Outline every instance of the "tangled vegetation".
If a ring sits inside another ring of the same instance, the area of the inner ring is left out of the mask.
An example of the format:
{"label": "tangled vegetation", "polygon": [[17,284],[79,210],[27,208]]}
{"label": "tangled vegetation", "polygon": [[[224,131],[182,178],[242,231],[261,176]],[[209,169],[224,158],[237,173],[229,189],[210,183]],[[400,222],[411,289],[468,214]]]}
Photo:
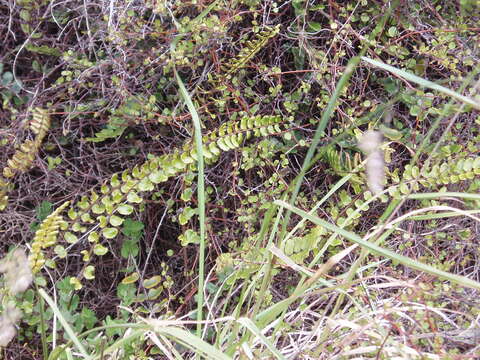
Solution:
{"label": "tangled vegetation", "polygon": [[178,359],[198,357],[218,359],[472,359],[480,355],[480,91],[480,3],[475,0],[396,1],[134,0],[100,1],[7,0],[0,2],[0,245],[0,352],[4,359]]}

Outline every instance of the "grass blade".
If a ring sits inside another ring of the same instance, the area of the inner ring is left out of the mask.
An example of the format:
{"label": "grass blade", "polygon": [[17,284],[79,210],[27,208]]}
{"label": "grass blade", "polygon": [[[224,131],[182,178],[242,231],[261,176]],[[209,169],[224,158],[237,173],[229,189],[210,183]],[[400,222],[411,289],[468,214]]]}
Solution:
{"label": "grass blade", "polygon": [[438,91],[450,96],[464,103],[469,105],[478,110],[480,110],[480,103],[468,97],[462,95],[454,91],[435,83],[405,71],[384,63],[364,56],[362,56],[361,59],[366,62],[377,67],[390,72],[405,79],[418,84],[418,85]]}
{"label": "grass blade", "polygon": [[205,251],[205,195],[204,172],[204,163],[203,146],[200,120],[198,114],[189,94],[177,72],[175,71],[176,79],[180,89],[180,93],[186,104],[191,115],[195,131],[194,135],[197,154],[198,154],[197,159],[198,177],[197,188],[198,204],[200,228],[199,264],[198,300],[197,307],[197,336],[200,336],[202,327],[201,323],[203,315],[202,314],[204,300],[203,296],[204,292],[204,273]]}
{"label": "grass blade", "polygon": [[463,286],[465,286],[480,290],[480,283],[462,276],[449,273],[419,262],[376,245],[359,237],[360,236],[340,228],[317,217],[287,203],[283,201],[278,200],[274,203],[279,205],[307,219],[316,224],[335,232],[349,240],[373,252],[386,257],[392,260],[414,269],[428,273],[453,282]]}
{"label": "grass blade", "polygon": [[38,291],[42,297],[48,304],[51,308],[53,312],[60,322],[72,341],[75,345],[80,353],[87,359],[91,359],[91,356],[87,352],[76,335],[73,330],[63,316],[53,300],[41,287]]}
{"label": "grass blade", "polygon": [[281,353],[275,347],[261,332],[258,328],[249,318],[244,318],[244,317],[236,320],[251,332],[258,338],[259,338],[264,345],[274,354],[277,359],[285,359]]}

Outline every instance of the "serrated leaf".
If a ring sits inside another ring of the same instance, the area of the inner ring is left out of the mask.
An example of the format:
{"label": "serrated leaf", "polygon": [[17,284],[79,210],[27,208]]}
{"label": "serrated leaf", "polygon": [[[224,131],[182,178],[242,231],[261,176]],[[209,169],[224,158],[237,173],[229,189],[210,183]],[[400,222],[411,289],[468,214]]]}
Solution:
{"label": "serrated leaf", "polygon": [[135,257],[139,254],[139,249],[138,242],[133,240],[125,240],[122,245],[121,250],[121,256],[126,259],[128,259],[130,255],[131,256]]}

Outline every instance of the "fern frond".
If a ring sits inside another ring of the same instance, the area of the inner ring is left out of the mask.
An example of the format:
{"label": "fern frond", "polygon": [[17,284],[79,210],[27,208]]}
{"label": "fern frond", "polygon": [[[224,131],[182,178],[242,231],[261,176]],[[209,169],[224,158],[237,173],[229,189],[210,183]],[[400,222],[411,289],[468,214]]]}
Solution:
{"label": "fern frond", "polygon": [[51,124],[50,122],[50,118],[46,110],[39,108],[35,108],[32,112],[32,119],[30,123],[30,128],[36,136],[36,141],[41,142],[46,135],[49,129]]}
{"label": "fern frond", "polygon": [[[420,188],[419,184],[427,188],[432,188],[440,186],[459,183],[460,181],[471,180],[480,174],[480,156],[475,157],[463,157],[455,159],[451,159],[434,165],[428,169],[422,169],[422,171],[416,166],[406,165],[403,177],[403,182],[399,185],[391,186],[389,190],[390,196],[397,196],[400,194],[407,194],[413,191],[418,191]],[[418,182],[413,181],[416,178]]]}
{"label": "fern frond", "polygon": [[57,244],[57,238],[61,225],[66,226],[67,225],[61,214],[64,209],[71,203],[67,201],[59,207],[42,222],[36,232],[31,245],[31,252],[29,258],[29,263],[33,273],[38,272],[45,263],[45,258],[42,250]]}
{"label": "fern frond", "polygon": [[221,66],[221,73],[210,81],[217,86],[226,79],[230,79],[231,75],[237,72],[241,69],[245,67],[248,62],[263,48],[264,48],[270,39],[277,35],[280,29],[279,24],[273,28],[268,28],[256,34],[254,39],[246,41],[245,45],[235,57],[229,60],[222,65]]}
{"label": "fern frond", "polygon": [[11,158],[7,160],[7,165],[3,168],[2,172],[4,179],[0,179],[0,210],[3,210],[7,206],[9,185],[8,179],[12,178],[16,175],[27,171],[32,167],[35,157],[39,150],[43,140],[47,133],[50,126],[50,118],[48,114],[45,110],[38,108],[32,109],[32,118],[29,124],[29,127],[36,136],[34,140],[27,140],[22,143]]}
{"label": "fern frond", "polygon": [[[155,186],[166,181],[170,178],[188,170],[195,170],[197,157],[197,153],[192,141],[187,141],[183,147],[168,154],[154,157],[130,170],[126,170],[120,174],[114,174],[111,179],[103,184],[100,189],[100,194],[94,191],[88,196],[83,196],[80,201],[73,205],[68,212],[68,215],[73,222],[65,236],[66,240],[70,242],[75,242],[78,236],[73,233],[85,233],[89,227],[95,224],[99,224],[99,230],[89,232],[89,240],[95,244],[102,236],[107,239],[116,237],[125,216],[130,215],[134,210],[135,205],[143,202],[143,197],[139,194],[154,190]],[[240,147],[244,140],[254,137],[266,136],[281,132],[287,127],[280,116],[256,116],[254,117],[245,117],[238,121],[227,122],[203,137],[203,147],[206,163],[214,163],[222,153]]]}
{"label": "fern frond", "polygon": [[[348,151],[341,151],[336,149],[338,148],[334,145],[328,145],[321,148],[320,151],[321,159],[328,164],[333,172],[337,175],[342,177],[349,173],[351,173],[361,162],[360,154],[357,153],[353,156],[350,155]],[[354,189],[357,194],[361,192],[360,186],[365,182],[360,175],[355,174],[351,177],[350,182]]]}

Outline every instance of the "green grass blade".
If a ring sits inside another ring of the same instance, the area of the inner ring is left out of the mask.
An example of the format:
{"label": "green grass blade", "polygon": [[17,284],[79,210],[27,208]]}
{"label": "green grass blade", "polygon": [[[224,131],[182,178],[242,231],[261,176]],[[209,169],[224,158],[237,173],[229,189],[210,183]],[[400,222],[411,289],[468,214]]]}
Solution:
{"label": "green grass blade", "polygon": [[78,350],[85,358],[90,359],[92,358],[87,352],[76,335],[73,330],[63,316],[53,300],[43,289],[39,289],[38,291],[41,296],[48,304],[57,318],[58,318],[63,327],[75,346],[76,346]]}
{"label": "green grass blade", "polygon": [[236,320],[261,340],[262,343],[274,354],[277,359],[285,359],[281,353],[275,347],[261,332],[258,328],[249,318],[244,318],[244,317]]}
{"label": "green grass blade", "polygon": [[[336,107],[338,100],[354,71],[360,61],[360,57],[359,56],[351,58],[338,82],[334,92],[329,101],[323,113],[320,121],[315,132],[314,137],[308,150],[300,171],[299,174],[294,181],[295,182],[289,203],[293,205],[299,192],[304,177],[320,142],[321,137],[324,136],[324,131]],[[283,221],[281,234],[280,238],[283,238],[290,218],[290,211],[287,212]]]}
{"label": "green grass blade", "polygon": [[386,257],[392,260],[414,269],[428,273],[453,282],[463,286],[469,287],[480,290],[480,283],[462,276],[449,273],[435,268],[429,265],[424,264],[376,245],[363,239],[355,234],[340,228],[317,217],[295,207],[283,201],[277,200],[275,204],[279,205],[310,221],[315,224],[322,226],[365,248],[373,252]]}
{"label": "green grass blade", "polygon": [[197,329],[197,336],[200,336],[202,327],[201,322],[204,318],[202,313],[204,301],[203,295],[204,293],[204,273],[205,251],[205,195],[204,172],[204,163],[203,146],[200,120],[198,114],[189,94],[177,72],[175,71],[176,79],[180,89],[180,93],[184,100],[190,112],[195,131],[194,135],[197,154],[198,154],[197,159],[198,177],[197,188],[198,204],[200,228],[199,262],[199,278],[198,287],[197,318],[198,322]]}
{"label": "green grass blade", "polygon": [[199,353],[207,359],[224,360],[231,360],[232,358],[224,354],[218,349],[207,343],[200,338],[189,332],[180,328],[171,326],[153,326],[153,331],[167,337],[173,338],[180,343],[198,354]]}
{"label": "green grass blade", "polygon": [[478,110],[480,110],[480,103],[468,97],[462,95],[454,91],[433,82],[424,79],[411,73],[405,71],[392,66],[370,58],[362,56],[361,59],[366,62],[377,67],[390,72],[396,75],[404,78],[409,81],[417,83],[418,85],[438,91],[450,96],[464,103],[469,105]]}

